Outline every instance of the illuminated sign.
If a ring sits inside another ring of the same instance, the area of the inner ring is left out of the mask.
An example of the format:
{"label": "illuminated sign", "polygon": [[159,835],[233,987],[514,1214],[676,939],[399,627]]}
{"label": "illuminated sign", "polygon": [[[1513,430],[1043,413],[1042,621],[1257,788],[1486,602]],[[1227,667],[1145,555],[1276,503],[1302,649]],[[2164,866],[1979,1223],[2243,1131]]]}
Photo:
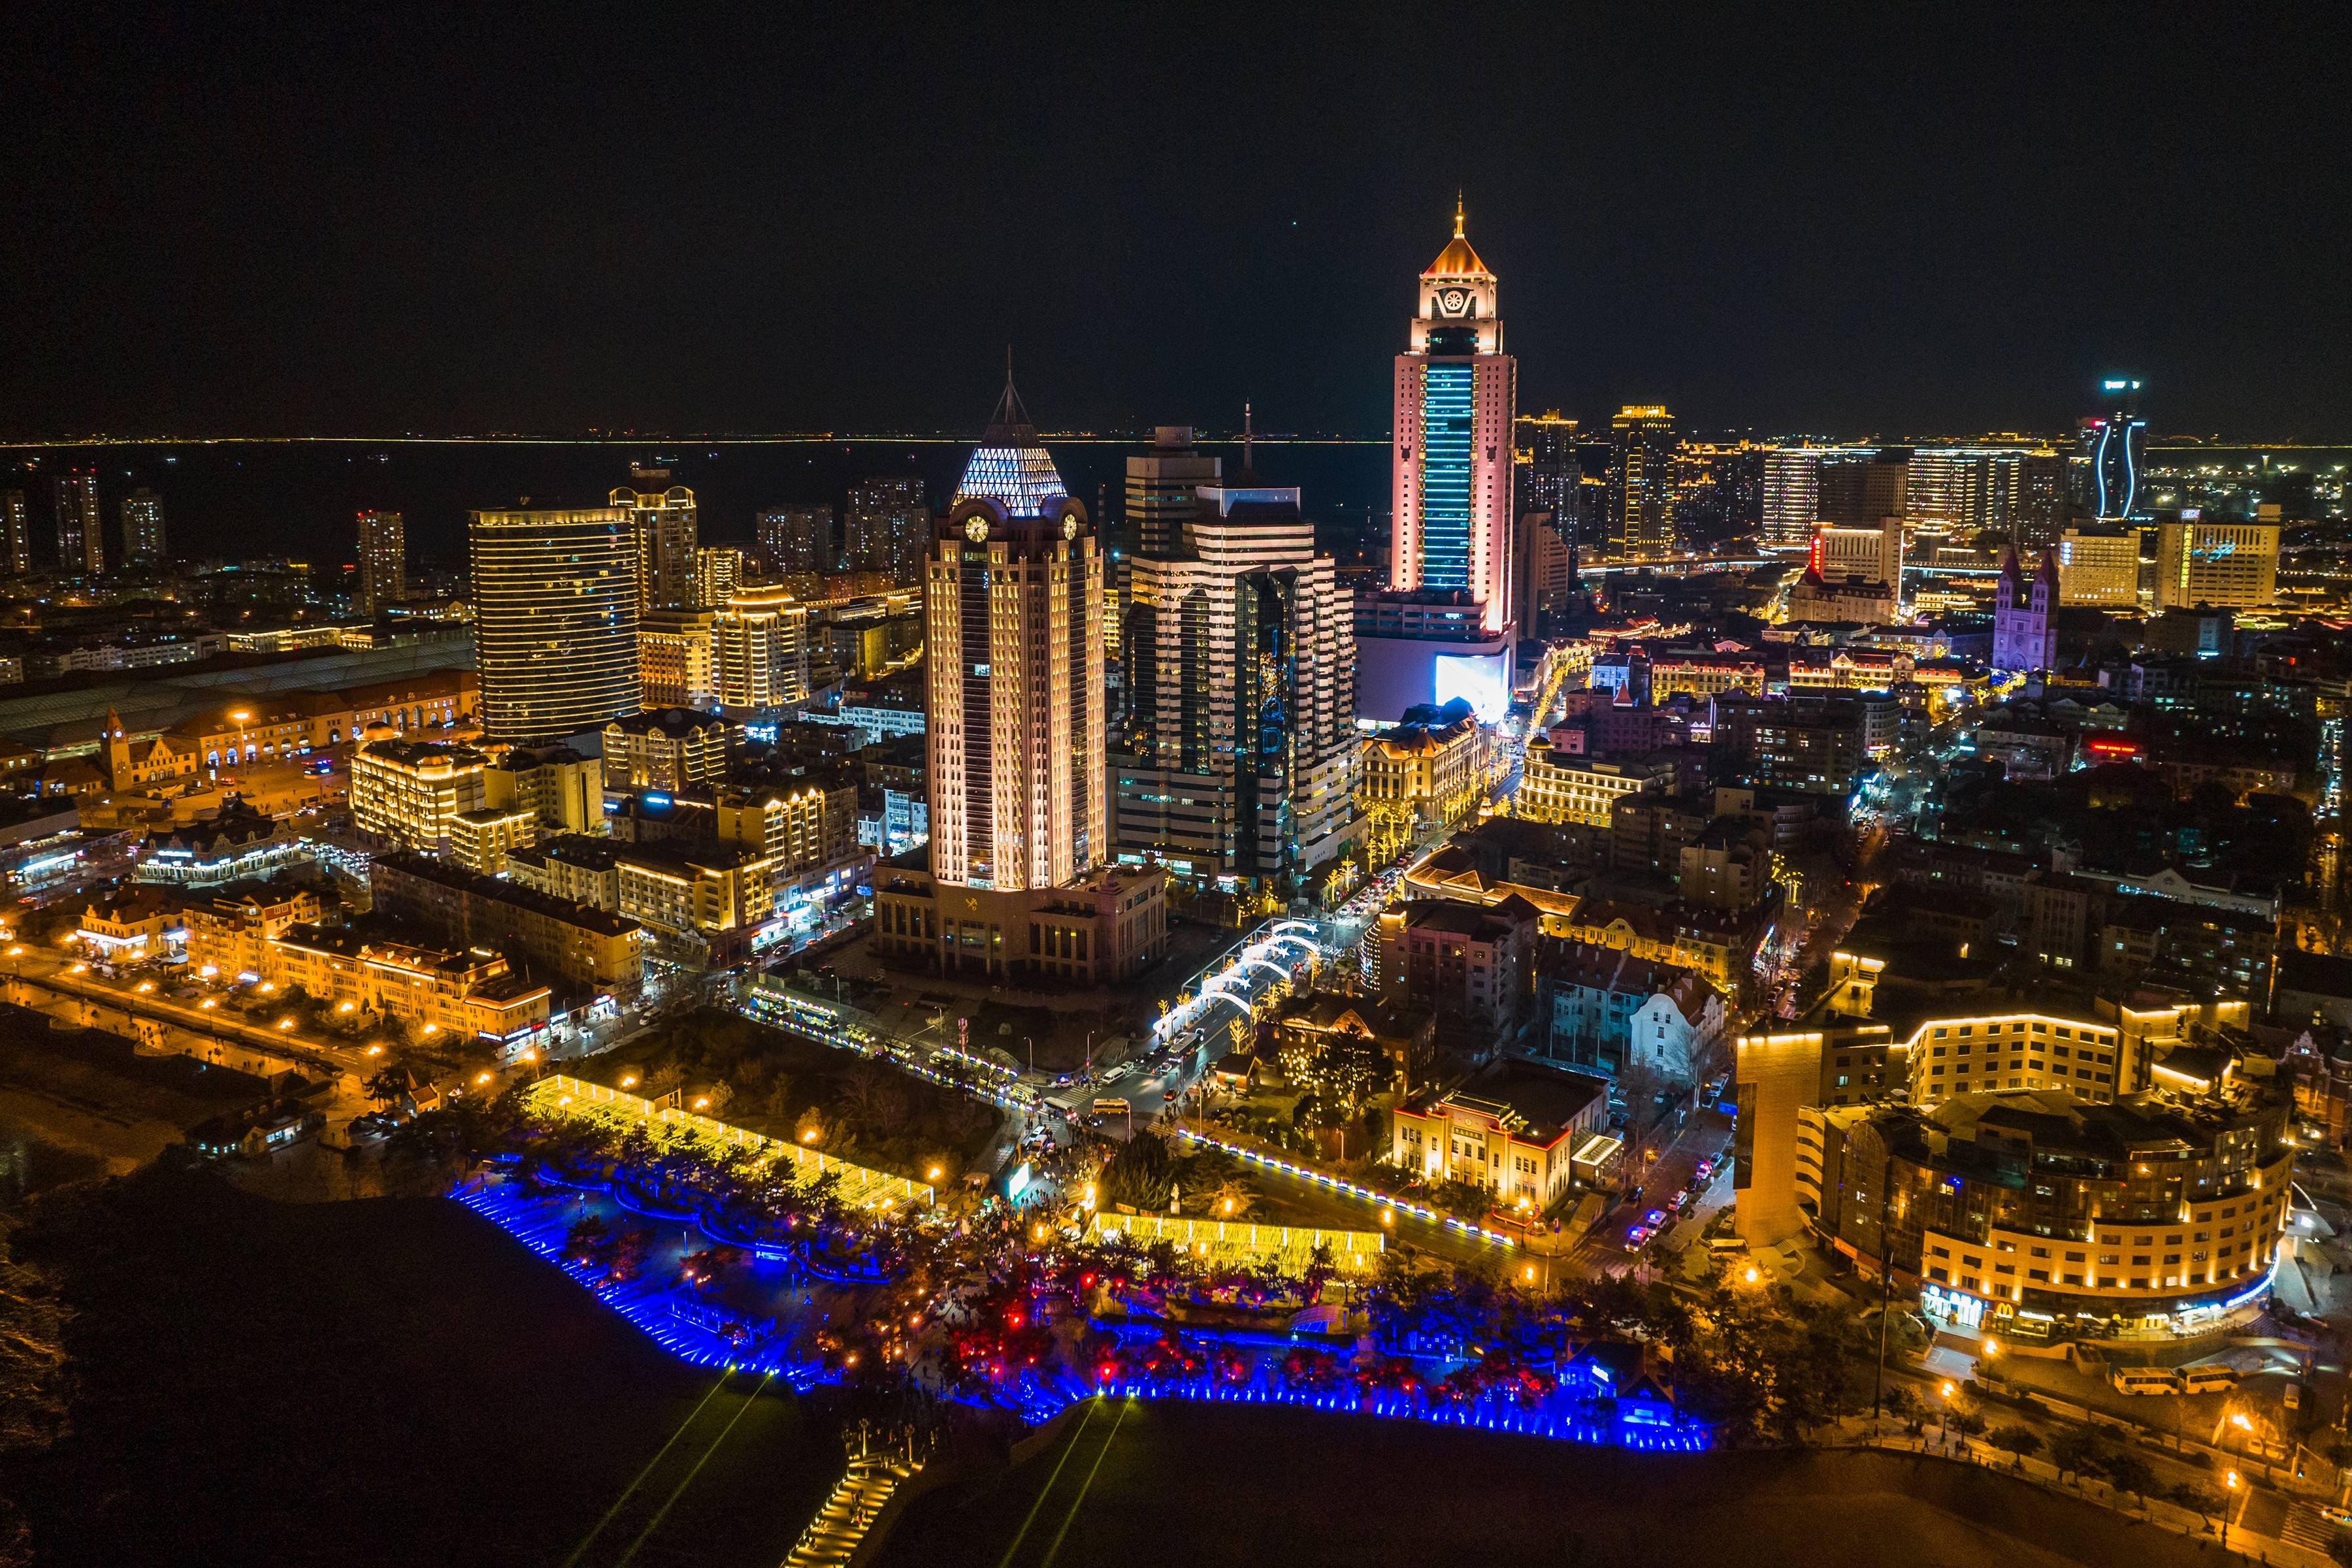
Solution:
{"label": "illuminated sign", "polygon": [[646,793],[640,797],[643,804],[656,809],[666,809],[672,805],[673,800],[670,795],[665,794]]}

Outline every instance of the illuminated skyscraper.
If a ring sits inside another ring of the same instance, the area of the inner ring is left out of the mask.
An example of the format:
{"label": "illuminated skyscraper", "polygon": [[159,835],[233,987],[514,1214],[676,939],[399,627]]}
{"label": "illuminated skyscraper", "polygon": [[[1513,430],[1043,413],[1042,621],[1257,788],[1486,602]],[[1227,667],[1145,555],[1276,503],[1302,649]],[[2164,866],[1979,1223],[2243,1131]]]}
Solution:
{"label": "illuminated skyscraper", "polygon": [[1171,556],[1189,546],[1188,528],[1197,510],[1197,488],[1220,483],[1222,459],[1194,450],[1192,427],[1187,426],[1156,426],[1152,449],[1126,458],[1120,548],[1131,556]]}
{"label": "illuminated skyscraper", "polygon": [[404,513],[396,511],[372,510],[357,513],[358,587],[354,595],[354,608],[364,616],[380,616],[385,607],[406,598],[406,562]]}
{"label": "illuminated skyscraper", "polygon": [[697,552],[697,578],[695,602],[698,607],[715,608],[727,603],[734,595],[746,575],[745,552],[736,546],[701,547]]}
{"label": "illuminated skyscraper", "polygon": [[1070,496],[1010,384],[937,530],[926,567],[928,846],[877,865],[873,875],[877,949],[951,972],[1044,976],[1063,984],[1092,984],[1127,979],[1166,950],[1165,873],[1155,868],[1108,868],[1110,811],[1104,688],[1103,567],[1087,510]]}
{"label": "illuminated skyscraper", "polygon": [[2146,421],[2137,415],[2137,401],[2142,384],[2137,378],[2110,377],[2101,384],[2107,412],[2082,422],[2081,439],[2090,464],[2095,515],[2104,520],[2126,520],[2147,517],[2139,479],[2144,459]]}
{"label": "illuminated skyscraper", "polygon": [[710,630],[712,682],[717,701],[724,710],[772,709],[803,700],[808,695],[807,609],[782,585],[765,585],[740,589],[715,615]]}
{"label": "illuminated skyscraper", "polygon": [[1055,887],[1105,859],[1110,847],[1100,560],[1086,510],[1071,498],[1009,384],[995,417],[967,466],[929,563],[926,603],[932,867],[940,882],[1013,890]]}
{"label": "illuminated skyscraper", "polygon": [[1451,590],[1465,593],[1481,606],[1482,627],[1491,635],[1506,628],[1512,608],[1516,361],[1504,353],[1496,277],[1468,243],[1458,203],[1454,237],[1420,278],[1420,311],[1412,323],[1409,352],[1397,357],[1394,369],[1393,538],[1391,586],[1397,591]]}
{"label": "illuminated skyscraper", "polygon": [[638,648],[639,528],[631,508],[617,506],[564,510],[502,510],[473,512],[469,530],[481,721],[493,740],[559,739],[601,728],[606,721],[639,711],[641,686]]}
{"label": "illuminated skyscraper", "polygon": [[100,510],[98,476],[94,470],[75,469],[58,475],[53,479],[60,573],[68,574],[100,574],[105,569]]}
{"label": "illuminated skyscraper", "polygon": [[[608,499],[610,505],[626,511],[637,543],[638,610],[658,607],[692,607],[696,602],[698,510],[694,491],[681,485],[658,492],[639,492],[625,487],[614,489]],[[637,479],[667,479],[667,470],[638,470]]]}
{"label": "illuminated skyscraper", "polygon": [[25,492],[20,489],[0,489],[0,571],[11,577],[21,577],[31,572],[31,554],[28,509]]}
{"label": "illuminated skyscraper", "polygon": [[1564,542],[1577,542],[1583,473],[1578,453],[1578,423],[1553,410],[1539,416],[1522,416],[1516,419],[1517,457],[1522,468],[1517,486],[1516,503],[1521,512],[1544,512],[1551,515],[1555,531]]}
{"label": "illuminated skyscraper", "polygon": [[125,564],[156,563],[165,558],[165,529],[162,498],[152,488],[142,486],[124,498],[120,508],[123,547],[122,560]]}
{"label": "illuminated skyscraper", "polygon": [[1118,770],[1118,835],[1123,859],[1152,855],[1201,887],[1229,875],[1279,888],[1341,852],[1354,820],[1349,776],[1355,754],[1352,595],[1338,585],[1334,560],[1315,551],[1312,524],[1301,514],[1298,489],[1252,485],[1202,486],[1181,547],[1132,559],[1127,646],[1128,722]]}
{"label": "illuminated skyscraper", "polygon": [[1615,449],[1608,489],[1605,549],[1612,561],[1664,560],[1674,552],[1674,465],[1677,442],[1673,417],[1664,405],[1625,405],[1612,421]]}
{"label": "illuminated skyscraper", "polygon": [[2169,515],[2158,524],[2154,608],[2194,608],[2202,605],[2241,607],[2266,605],[2274,602],[2283,510],[2276,503],[2260,505],[2255,521],[2205,518],[2200,509],[2183,509],[2176,518]]}

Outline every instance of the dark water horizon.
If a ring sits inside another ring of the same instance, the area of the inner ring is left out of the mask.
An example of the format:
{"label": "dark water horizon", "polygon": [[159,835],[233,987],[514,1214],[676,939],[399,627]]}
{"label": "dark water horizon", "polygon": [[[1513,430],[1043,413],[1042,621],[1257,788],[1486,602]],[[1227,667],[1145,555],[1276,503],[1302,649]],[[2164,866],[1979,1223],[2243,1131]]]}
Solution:
{"label": "dark water horizon", "polygon": [[[403,512],[412,554],[425,563],[462,564],[467,514],[477,508],[602,506],[613,489],[634,485],[633,467],[667,468],[669,480],[696,490],[703,543],[750,544],[757,512],[789,504],[828,503],[839,509],[849,486],[866,478],[912,473],[923,479],[933,508],[945,506],[973,445],[970,438],[654,440],[632,437],[587,440],[463,439],[207,441],[36,446],[0,448],[0,489],[25,490],[36,565],[55,562],[57,530],[49,476],[71,468],[96,468],[110,558],[121,542],[120,502],[133,488],[151,486],[162,496],[169,553],[180,558],[280,555],[331,562],[353,560],[355,514],[370,508]],[[1389,474],[1386,442],[1258,439],[1254,463],[1263,483],[1300,487],[1307,513],[1328,522],[1357,522],[1386,511]],[[1094,510],[1107,488],[1115,506],[1127,456],[1149,449],[1145,442],[1091,437],[1045,441],[1072,495]],[[1241,442],[1202,439],[1198,449],[1223,459],[1228,478],[1241,469]]]}

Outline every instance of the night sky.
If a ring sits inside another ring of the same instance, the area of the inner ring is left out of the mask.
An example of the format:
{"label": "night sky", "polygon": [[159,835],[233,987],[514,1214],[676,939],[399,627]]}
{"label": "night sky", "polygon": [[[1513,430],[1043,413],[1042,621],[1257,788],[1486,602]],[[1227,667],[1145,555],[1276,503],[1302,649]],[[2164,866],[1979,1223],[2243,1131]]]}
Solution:
{"label": "night sky", "polygon": [[373,434],[463,431],[975,429],[995,396],[1007,342],[1034,414],[1049,428],[1234,424],[1248,399],[1265,428],[1384,435],[1389,358],[1402,347],[1414,277],[1446,240],[1455,187],[1466,187],[1472,239],[1496,270],[1523,406],[1602,418],[1622,401],[1665,401],[1690,427],[1899,435],[2068,425],[2108,370],[2144,375],[2155,430],[2272,439],[2352,437],[2352,157],[2342,25],[2263,7],[2208,33],[2159,8],[2020,7],[2006,26],[1763,5],[1662,16],[1555,6],[1529,26],[1494,27],[1491,8],[1326,7],[1309,23],[1198,6],[1122,7],[1091,18],[1014,6],[765,8],[723,22],[673,5],[582,17],[491,6],[430,16],[394,6],[129,10],[70,4],[14,7],[0,44],[2,434]]}

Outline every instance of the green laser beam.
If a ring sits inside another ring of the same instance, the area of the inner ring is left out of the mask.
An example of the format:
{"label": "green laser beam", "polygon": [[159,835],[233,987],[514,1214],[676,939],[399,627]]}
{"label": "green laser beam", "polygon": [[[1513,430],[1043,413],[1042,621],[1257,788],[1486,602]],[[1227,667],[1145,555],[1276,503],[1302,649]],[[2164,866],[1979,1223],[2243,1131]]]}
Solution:
{"label": "green laser beam", "polygon": [[1068,1530],[1080,1510],[1102,1464],[1115,1441],[1117,1432],[1132,1401],[1122,1405],[1111,1430],[1054,1539],[1039,1568],[1050,1568],[1057,1557]]}
{"label": "green laser beam", "polygon": [[724,1385],[730,1374],[723,1371],[721,1376],[624,1490],[565,1561],[562,1568],[573,1568],[599,1535],[608,1527],[630,1497],[635,1493]]}
{"label": "green laser beam", "polygon": [[692,1483],[701,1469],[751,1406],[774,1373],[771,1372],[763,1375],[758,1385],[669,1495],[616,1563],[615,1568],[625,1568],[662,1522],[670,1510]]}
{"label": "green laser beam", "polygon": [[1098,1398],[1088,1403],[1080,1423],[1037,1496],[1016,1534],[1000,1561],[997,1568],[1009,1568],[1014,1555],[1032,1526],[1038,1513],[1095,1412],[1100,1407]]}

